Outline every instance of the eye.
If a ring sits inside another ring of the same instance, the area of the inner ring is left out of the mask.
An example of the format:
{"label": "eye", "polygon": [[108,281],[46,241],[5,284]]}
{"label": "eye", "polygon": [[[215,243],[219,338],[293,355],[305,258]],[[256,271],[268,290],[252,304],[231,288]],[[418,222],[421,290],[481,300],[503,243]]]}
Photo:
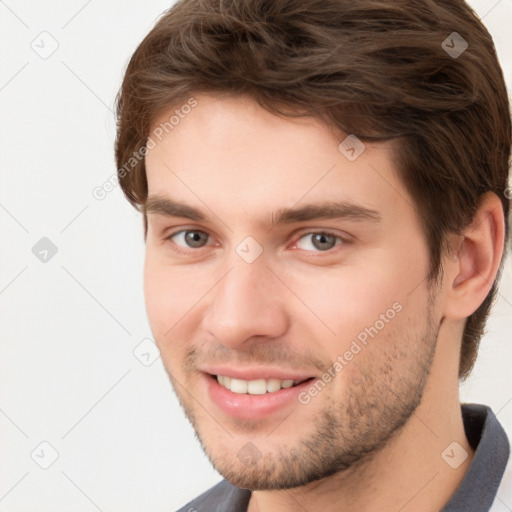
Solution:
{"label": "eye", "polygon": [[338,245],[344,241],[340,237],[331,233],[317,232],[319,233],[310,233],[303,236],[299,239],[296,245],[299,249],[311,251],[327,251]]}
{"label": "eye", "polygon": [[200,248],[204,246],[208,243],[209,235],[204,232],[196,230],[183,230],[169,236],[168,239],[171,240],[178,245],[185,248]]}

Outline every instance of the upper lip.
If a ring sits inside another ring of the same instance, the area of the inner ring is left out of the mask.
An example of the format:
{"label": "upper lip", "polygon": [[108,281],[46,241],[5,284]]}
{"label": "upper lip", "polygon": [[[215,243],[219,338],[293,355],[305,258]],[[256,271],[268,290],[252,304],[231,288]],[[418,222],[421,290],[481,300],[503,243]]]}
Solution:
{"label": "upper lip", "polygon": [[201,370],[212,375],[220,375],[238,379],[250,381],[252,380],[267,379],[290,380],[299,381],[306,380],[313,377],[313,375],[306,373],[270,367],[246,367],[248,368],[221,366],[209,366],[207,367],[203,367]]}

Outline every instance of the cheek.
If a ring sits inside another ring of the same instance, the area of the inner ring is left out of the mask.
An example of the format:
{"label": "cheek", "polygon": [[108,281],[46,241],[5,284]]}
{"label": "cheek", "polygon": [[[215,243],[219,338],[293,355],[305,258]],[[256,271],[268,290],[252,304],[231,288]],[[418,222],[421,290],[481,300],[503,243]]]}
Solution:
{"label": "cheek", "polygon": [[161,350],[166,348],[170,341],[177,338],[182,339],[187,336],[187,332],[198,324],[195,317],[199,308],[199,303],[211,286],[197,275],[192,269],[185,266],[176,266],[166,265],[164,261],[147,251],[144,270],[144,289],[146,309],[149,322],[156,341]]}
{"label": "cheek", "polygon": [[394,327],[399,327],[406,316],[416,316],[419,309],[424,307],[426,298],[423,286],[417,286],[422,282],[427,263],[422,254],[393,251],[378,251],[370,258],[336,269],[332,269],[313,279],[309,274],[300,279],[295,278],[291,286],[312,314],[307,316],[309,325],[317,330],[326,334],[326,340],[331,339],[329,346],[334,357],[361,334],[362,339],[370,339],[368,332],[390,332]]}

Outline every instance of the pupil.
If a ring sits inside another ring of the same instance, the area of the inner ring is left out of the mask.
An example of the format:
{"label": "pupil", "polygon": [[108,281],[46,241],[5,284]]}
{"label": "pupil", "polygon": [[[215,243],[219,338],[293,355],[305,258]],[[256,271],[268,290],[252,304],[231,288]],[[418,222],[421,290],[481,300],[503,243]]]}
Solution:
{"label": "pupil", "polygon": [[319,233],[313,235],[313,245],[318,249],[323,250],[327,250],[335,246],[335,237],[331,235]]}
{"label": "pupil", "polygon": [[192,247],[199,247],[203,246],[206,242],[206,238],[204,233],[192,231],[190,231],[186,233],[186,240],[188,245]]}

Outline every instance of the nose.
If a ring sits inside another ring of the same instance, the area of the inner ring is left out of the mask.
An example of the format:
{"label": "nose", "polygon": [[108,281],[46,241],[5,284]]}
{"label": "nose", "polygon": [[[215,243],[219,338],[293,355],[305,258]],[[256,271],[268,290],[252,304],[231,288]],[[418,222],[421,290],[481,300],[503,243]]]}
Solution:
{"label": "nose", "polygon": [[210,301],[203,320],[205,329],[220,343],[234,349],[239,348],[255,337],[264,338],[276,338],[284,334],[288,327],[288,317],[285,307],[285,297],[283,297],[283,286],[266,266],[262,260],[250,264],[243,262],[235,264],[213,289],[210,295]]}

